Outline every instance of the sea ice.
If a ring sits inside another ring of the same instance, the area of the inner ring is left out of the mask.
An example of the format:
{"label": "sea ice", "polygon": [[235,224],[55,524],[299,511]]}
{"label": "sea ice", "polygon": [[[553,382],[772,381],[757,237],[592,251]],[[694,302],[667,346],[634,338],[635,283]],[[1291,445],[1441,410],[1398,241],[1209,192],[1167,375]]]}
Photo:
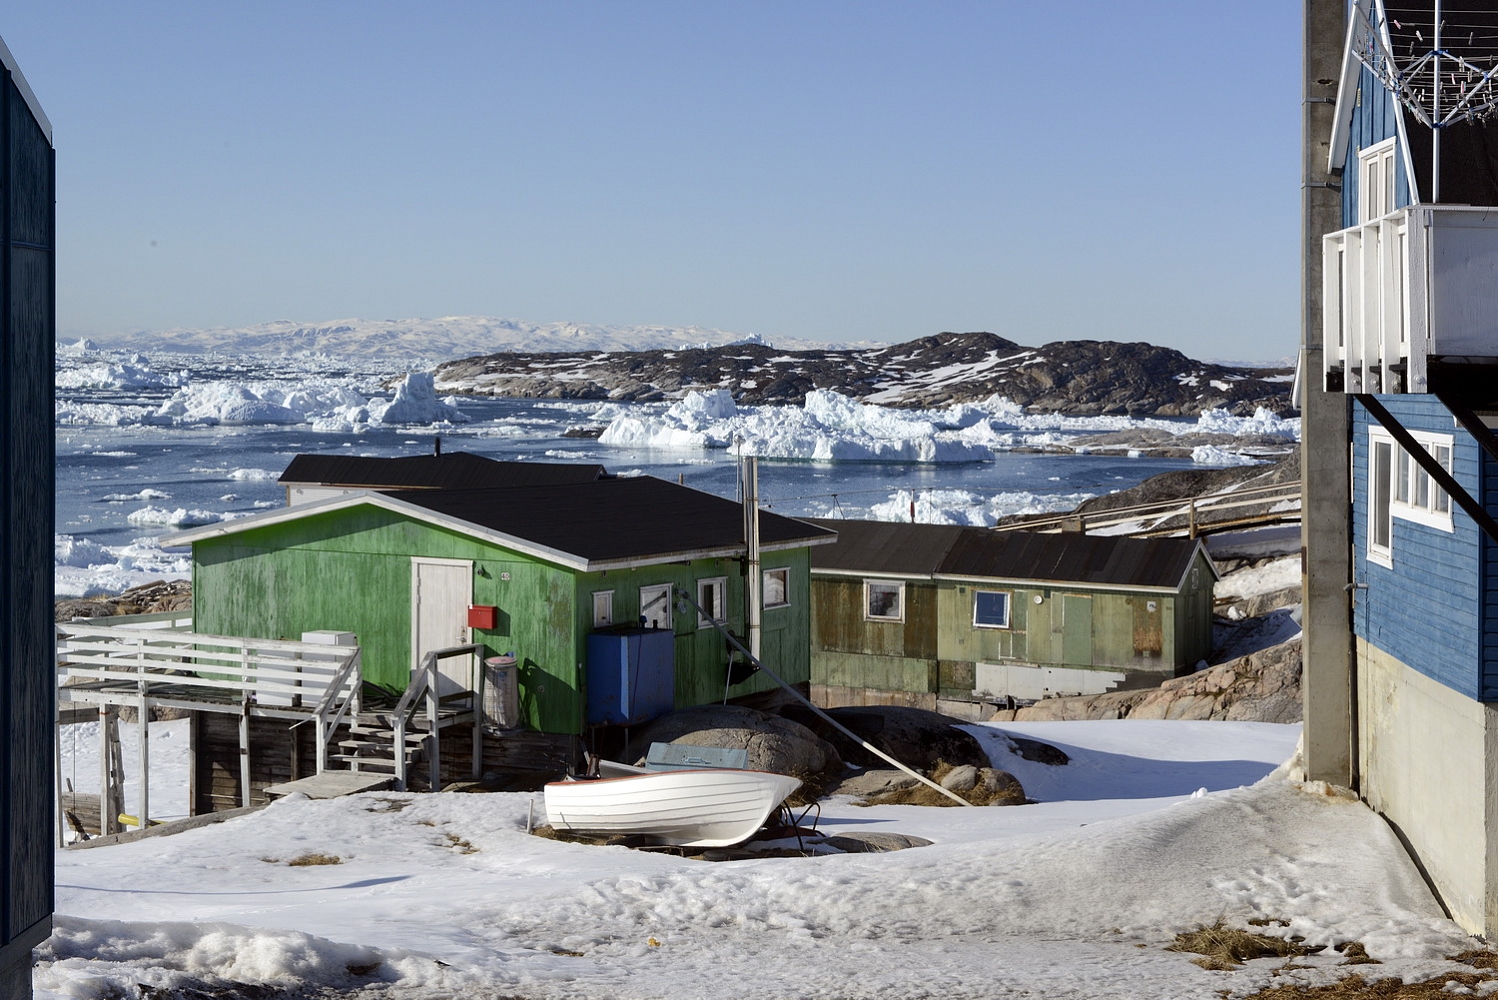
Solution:
{"label": "sea ice", "polygon": [[1261,464],[1259,460],[1253,457],[1212,445],[1201,445],[1193,448],[1191,457],[1194,464],[1218,467],[1226,467],[1247,466]]}
{"label": "sea ice", "polygon": [[164,551],[155,537],[143,537],[121,546],[103,546],[89,539],[68,535],[55,535],[54,593],[56,597],[81,597],[102,594],[116,594],[135,586],[161,579],[186,579],[191,577],[191,561],[185,553],[169,553]]}

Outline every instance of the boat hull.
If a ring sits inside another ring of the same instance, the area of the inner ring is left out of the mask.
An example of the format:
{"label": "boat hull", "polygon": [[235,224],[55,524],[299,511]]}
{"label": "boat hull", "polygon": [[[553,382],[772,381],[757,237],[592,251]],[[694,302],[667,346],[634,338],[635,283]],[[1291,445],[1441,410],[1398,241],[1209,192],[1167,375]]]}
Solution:
{"label": "boat hull", "polygon": [[723,847],[743,842],[760,829],[772,811],[802,783],[796,778],[764,771],[716,769],[695,769],[644,773],[623,777],[549,783],[543,787],[549,822],[556,829],[582,833],[648,836],[662,844],[696,847]]}

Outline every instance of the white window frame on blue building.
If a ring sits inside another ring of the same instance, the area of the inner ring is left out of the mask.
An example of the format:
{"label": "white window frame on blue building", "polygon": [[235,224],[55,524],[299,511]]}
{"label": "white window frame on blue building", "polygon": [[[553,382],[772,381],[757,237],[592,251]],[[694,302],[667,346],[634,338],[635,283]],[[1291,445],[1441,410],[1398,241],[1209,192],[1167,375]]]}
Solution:
{"label": "white window frame on blue building", "polygon": [[[1392,532],[1395,518],[1447,532],[1454,532],[1450,497],[1383,427],[1368,427],[1368,497],[1367,551],[1369,560],[1390,568],[1393,561]],[[1451,470],[1454,435],[1410,430],[1411,435],[1449,474]]]}

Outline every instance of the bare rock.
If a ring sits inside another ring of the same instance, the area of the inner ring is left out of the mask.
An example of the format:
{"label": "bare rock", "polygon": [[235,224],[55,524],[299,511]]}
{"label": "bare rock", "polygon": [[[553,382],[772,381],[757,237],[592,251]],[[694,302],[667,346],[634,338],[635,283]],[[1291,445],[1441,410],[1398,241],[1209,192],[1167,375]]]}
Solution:
{"label": "bare rock", "polygon": [[189,580],[158,580],[129,589],[116,596],[100,596],[85,598],[69,598],[55,602],[54,620],[61,622],[70,621],[76,618],[91,618],[190,610],[192,606],[192,586]]}
{"label": "bare rock", "polygon": [[1121,718],[1252,721],[1291,723],[1301,721],[1301,640],[1296,638],[1195,673],[1165,681],[1158,688],[1113,692],[1099,695],[1048,699],[1018,710],[996,713],[992,721],[1048,721]]}
{"label": "bare rock", "polygon": [[[861,738],[906,766],[923,771],[931,771],[941,760],[952,765],[969,764],[979,768],[990,763],[978,740],[955,725],[959,721],[935,712],[903,706],[859,706],[829,709],[827,714]],[[808,710],[788,706],[782,714],[802,723],[832,744],[844,760],[861,767],[884,767],[887,762],[872,754]]]}
{"label": "bare rock", "polygon": [[970,791],[978,784],[979,769],[972,765],[959,765],[951,769],[942,779],[940,783],[943,788],[960,793]]}
{"label": "bare rock", "polygon": [[981,799],[988,805],[1016,805],[1025,804],[1027,798],[1022,786],[1016,778],[1008,772],[989,767],[978,769],[975,787],[980,793],[974,797]]}
{"label": "bare rock", "polygon": [[1066,753],[1053,745],[1029,738],[1006,733],[1007,737],[1013,746],[1016,753],[1023,759],[1052,766],[1062,766],[1068,764],[1070,759]]}
{"label": "bare rock", "polygon": [[796,776],[814,787],[821,787],[843,770],[843,763],[834,747],[797,722],[748,708],[732,705],[705,705],[677,711],[654,721],[631,741],[632,752],[642,756],[652,742],[744,749],[748,752],[748,768]]}
{"label": "bare rock", "polygon": [[932,842],[924,838],[915,836],[884,832],[852,832],[825,838],[822,843],[847,853],[882,853],[917,847],[929,846]]}
{"label": "bare rock", "polygon": [[870,769],[844,779],[828,794],[847,795],[858,797],[872,797],[891,791],[913,787],[919,783],[917,779],[906,773],[895,769]]}

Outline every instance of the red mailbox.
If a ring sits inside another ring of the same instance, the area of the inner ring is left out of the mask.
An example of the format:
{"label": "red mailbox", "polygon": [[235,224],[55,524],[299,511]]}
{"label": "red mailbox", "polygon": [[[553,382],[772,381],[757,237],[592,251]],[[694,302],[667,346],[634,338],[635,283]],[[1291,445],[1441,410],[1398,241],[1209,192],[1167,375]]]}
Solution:
{"label": "red mailbox", "polygon": [[470,605],[468,609],[468,626],[477,629],[494,630],[497,626],[497,614],[498,610],[496,606]]}

